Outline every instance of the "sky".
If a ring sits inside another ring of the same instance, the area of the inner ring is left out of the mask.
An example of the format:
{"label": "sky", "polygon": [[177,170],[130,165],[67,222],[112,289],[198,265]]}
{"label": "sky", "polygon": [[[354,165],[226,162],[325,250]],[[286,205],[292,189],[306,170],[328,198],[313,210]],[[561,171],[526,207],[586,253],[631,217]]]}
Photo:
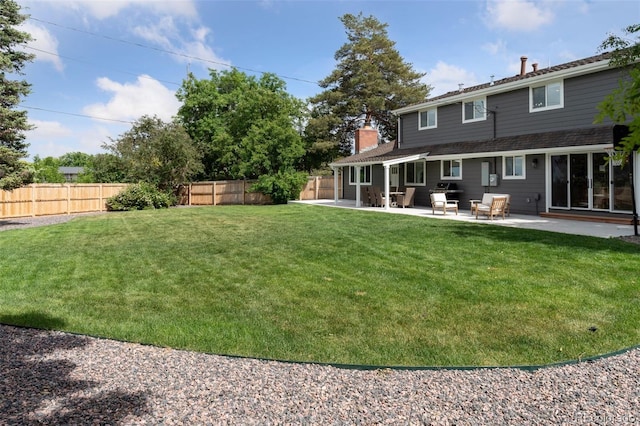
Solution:
{"label": "sky", "polygon": [[347,13],[371,16],[388,25],[387,32],[401,56],[416,71],[426,74],[422,81],[431,86],[433,96],[457,89],[460,83],[467,87],[519,74],[521,55],[543,68],[598,54],[600,44],[611,33],[622,35],[625,26],[640,23],[640,1],[634,0],[368,0],[227,0],[17,0],[22,12],[31,16],[20,28],[34,37],[25,50],[36,55],[36,59],[25,67],[23,78],[32,84],[32,91],[19,106],[28,112],[29,122],[36,128],[26,132],[29,156],[54,157],[77,151],[92,154],[105,152],[103,146],[130,129],[134,121],[145,115],[156,116],[166,121],[175,116],[180,106],[175,94],[189,71],[200,79],[207,79],[211,69],[221,71],[234,67],[256,78],[265,72],[274,73],[286,82],[289,94],[304,100],[323,91],[317,84],[336,68],[335,53],[348,39],[340,17]]}

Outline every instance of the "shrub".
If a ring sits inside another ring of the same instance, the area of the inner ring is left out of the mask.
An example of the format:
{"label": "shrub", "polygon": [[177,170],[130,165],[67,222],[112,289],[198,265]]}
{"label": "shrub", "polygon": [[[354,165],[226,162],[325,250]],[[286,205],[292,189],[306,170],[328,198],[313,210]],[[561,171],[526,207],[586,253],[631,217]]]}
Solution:
{"label": "shrub", "polygon": [[138,183],[129,186],[114,196],[109,198],[106,203],[108,210],[113,211],[124,211],[150,209],[165,208],[175,204],[175,201],[171,195],[161,192],[153,185],[146,183]]}
{"label": "shrub", "polygon": [[299,195],[304,185],[307,181],[308,177],[306,173],[289,170],[279,171],[274,175],[263,175],[258,178],[258,182],[252,186],[252,190],[261,192],[266,195],[269,195],[275,204],[285,204],[290,200],[296,199]]}

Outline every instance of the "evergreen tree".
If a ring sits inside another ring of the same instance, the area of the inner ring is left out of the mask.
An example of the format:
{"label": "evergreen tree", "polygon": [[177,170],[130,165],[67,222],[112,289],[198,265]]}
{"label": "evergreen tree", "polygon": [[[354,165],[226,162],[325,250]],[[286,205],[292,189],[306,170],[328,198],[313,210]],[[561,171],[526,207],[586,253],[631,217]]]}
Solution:
{"label": "evergreen tree", "polygon": [[20,7],[14,0],[0,0],[0,147],[4,148],[0,152],[0,189],[10,190],[30,182],[30,174],[26,168],[26,164],[19,159],[27,155],[27,147],[24,132],[32,127],[27,122],[26,111],[16,110],[16,106],[20,103],[21,98],[29,94],[31,85],[27,81],[11,79],[23,75],[23,69],[26,63],[34,59],[34,55],[26,53],[20,48],[32,38],[28,33],[20,31],[15,28],[26,20],[28,16],[20,14]]}
{"label": "evergreen tree", "polygon": [[[325,91],[310,99],[313,109],[310,125],[314,132],[324,128],[324,137],[316,136],[316,140],[325,143],[331,140],[343,155],[350,155],[355,130],[364,125],[371,125],[377,128],[384,141],[396,140],[397,132],[396,117],[392,114],[391,110],[423,101],[427,98],[431,88],[419,81],[425,74],[414,71],[411,65],[405,62],[395,47],[395,43],[388,38],[387,26],[371,16],[365,17],[360,13],[359,15],[345,14],[340,18],[345,27],[348,40],[335,54],[335,58],[338,63],[336,69],[319,84]],[[334,118],[327,119],[326,115]]]}

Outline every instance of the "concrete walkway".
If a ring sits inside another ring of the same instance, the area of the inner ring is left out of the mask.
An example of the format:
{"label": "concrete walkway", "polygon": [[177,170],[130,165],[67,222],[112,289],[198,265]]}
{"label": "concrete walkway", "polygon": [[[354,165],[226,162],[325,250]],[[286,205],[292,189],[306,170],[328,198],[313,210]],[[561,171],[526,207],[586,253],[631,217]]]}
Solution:
{"label": "concrete walkway", "polygon": [[476,219],[469,210],[460,210],[458,215],[453,212],[447,212],[446,216],[439,212],[432,214],[432,208],[419,206],[412,208],[400,208],[392,207],[388,210],[378,207],[362,207],[356,208],[354,200],[339,200],[337,206],[334,200],[310,200],[306,201],[291,201],[297,203],[343,208],[355,209],[374,212],[394,214],[402,214],[439,219],[458,220],[484,224],[541,230],[571,234],[610,238],[635,235],[633,225],[625,225],[580,221],[513,214],[504,219],[498,217],[493,220],[483,217]]}

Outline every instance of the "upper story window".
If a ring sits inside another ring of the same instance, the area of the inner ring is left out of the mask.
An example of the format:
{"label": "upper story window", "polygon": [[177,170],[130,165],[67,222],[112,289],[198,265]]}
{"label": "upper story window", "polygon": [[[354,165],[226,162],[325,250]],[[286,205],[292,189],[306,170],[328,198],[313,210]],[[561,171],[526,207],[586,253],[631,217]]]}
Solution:
{"label": "upper story window", "polygon": [[414,162],[406,163],[404,168],[405,172],[405,185],[425,185],[426,181],[425,176],[426,176],[425,169],[425,161]]}
{"label": "upper story window", "polygon": [[482,98],[463,103],[463,123],[486,120],[486,98]]}
{"label": "upper story window", "polygon": [[525,179],[525,157],[521,155],[516,155],[514,156],[507,156],[503,157],[503,161],[504,179]]}
{"label": "upper story window", "polygon": [[[366,185],[371,185],[371,165],[360,166],[360,183]],[[349,185],[356,185],[356,166],[350,166],[349,177]]]}
{"label": "upper story window", "polygon": [[564,99],[563,92],[563,81],[556,81],[545,85],[530,87],[530,112],[534,112],[559,108],[563,108]]}
{"label": "upper story window", "polygon": [[433,108],[426,110],[419,112],[419,130],[428,129],[437,127],[437,108]]}
{"label": "upper story window", "polygon": [[456,159],[458,160],[441,160],[441,179],[462,179],[462,160]]}

